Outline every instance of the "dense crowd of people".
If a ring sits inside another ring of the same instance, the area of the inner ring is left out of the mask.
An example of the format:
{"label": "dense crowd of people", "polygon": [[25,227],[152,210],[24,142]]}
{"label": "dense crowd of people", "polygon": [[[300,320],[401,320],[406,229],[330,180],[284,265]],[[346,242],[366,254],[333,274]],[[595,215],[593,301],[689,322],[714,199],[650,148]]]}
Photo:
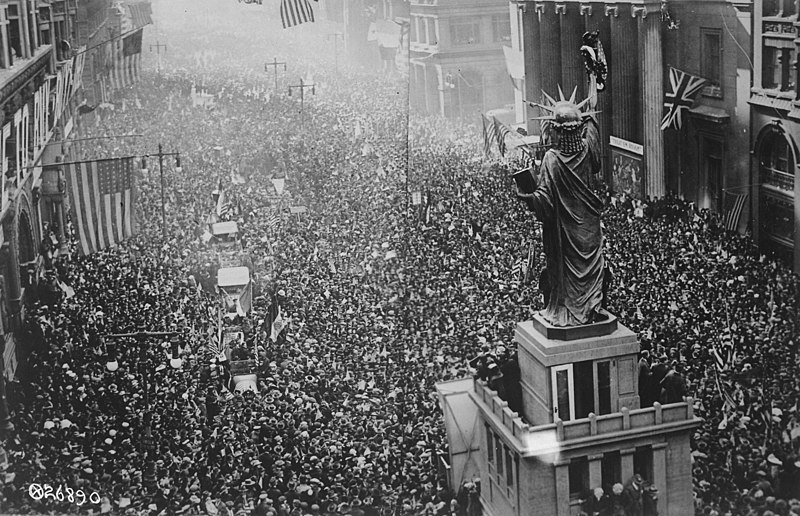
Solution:
{"label": "dense crowd of people", "polygon": [[[304,56],[293,38],[276,38],[259,30],[259,20],[237,17],[234,32],[225,23],[197,32],[190,16],[160,26],[169,33],[170,57],[146,70],[139,85],[116,93],[114,111],[97,111],[79,122],[82,137],[107,137],[76,149],[78,159],[153,154],[158,145],[181,154],[182,172],[165,159],[167,237],[160,238],[160,178],[153,163],[139,179],[141,234],[122,245],[84,258],[74,252],[53,261],[59,277],[75,294],[42,299],[28,311],[28,352],[8,390],[16,432],[7,442],[10,476],[0,491],[0,508],[20,512],[87,513],[98,505],[32,499],[26,489],[32,482],[99,493],[101,513],[247,515],[476,514],[479,481],[450,487],[439,465],[447,449],[434,383],[475,373],[478,356],[514,357],[513,327],[543,305],[536,284],[543,263],[537,225],[515,196],[507,165],[483,159],[476,129],[408,111],[406,82],[352,69],[337,72],[323,56]],[[607,258],[614,274],[607,308],[641,336],[644,368],[679,372],[704,422],[691,441],[697,514],[800,514],[800,418],[798,411],[797,301],[800,283],[785,265],[756,253],[749,238],[725,232],[714,215],[669,198],[637,210],[628,200],[609,197],[604,222]],[[254,272],[253,312],[246,317],[244,350],[258,350],[260,367],[257,393],[228,393],[216,356],[219,299],[213,290],[213,252],[202,237],[216,206],[210,193],[222,185]],[[313,78],[317,93],[300,109],[297,99],[273,90],[252,50],[252,37],[293,59],[294,74]],[[107,369],[109,333],[180,331],[182,368],[169,367],[170,345],[165,339],[119,340],[116,345],[117,371]],[[214,93],[214,106],[194,106],[191,86]],[[271,328],[276,303],[288,325],[276,339]],[[285,178],[285,192],[279,196],[271,179]],[[141,439],[149,421],[153,444]],[[597,500],[617,495],[611,484]],[[534,269],[523,270],[532,251]]]}

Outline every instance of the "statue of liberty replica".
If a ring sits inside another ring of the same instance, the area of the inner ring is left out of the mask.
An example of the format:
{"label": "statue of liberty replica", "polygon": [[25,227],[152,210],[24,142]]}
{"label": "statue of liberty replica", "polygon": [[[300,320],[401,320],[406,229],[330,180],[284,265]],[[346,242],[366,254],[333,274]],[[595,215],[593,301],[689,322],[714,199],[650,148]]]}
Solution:
{"label": "statue of liberty replica", "polygon": [[517,185],[517,194],[542,223],[543,245],[546,257],[546,266],[540,286],[546,300],[546,306],[540,314],[550,325],[563,327],[588,324],[603,318],[598,312],[603,298],[603,277],[604,273],[603,238],[600,221],[604,201],[595,193],[596,175],[601,169],[600,140],[596,121],[591,116],[597,112],[582,109],[594,96],[576,104],[574,91],[568,100],[559,87],[559,101],[544,93],[547,104],[533,104],[548,113],[538,118],[543,121],[543,139],[552,144],[543,157],[532,191],[524,192]]}

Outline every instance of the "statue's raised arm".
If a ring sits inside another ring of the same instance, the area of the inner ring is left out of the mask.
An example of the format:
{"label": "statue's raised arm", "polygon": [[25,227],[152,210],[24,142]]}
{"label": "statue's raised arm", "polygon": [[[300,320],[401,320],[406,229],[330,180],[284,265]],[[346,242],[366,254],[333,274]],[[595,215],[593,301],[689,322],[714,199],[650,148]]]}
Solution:
{"label": "statue's raised arm", "polygon": [[559,89],[560,100],[556,101],[544,94],[550,105],[536,105],[550,113],[540,118],[546,121],[554,147],[545,152],[539,171],[538,181],[532,193],[517,192],[542,223],[544,248],[547,262],[545,274],[550,291],[545,295],[547,305],[540,315],[554,326],[572,326],[590,323],[598,318],[597,311],[601,306],[604,263],[602,251],[603,241],[600,220],[603,204],[602,199],[594,192],[595,176],[600,170],[600,142],[596,123],[590,118],[593,113],[580,110],[589,100],[575,104],[575,92],[567,100]]}

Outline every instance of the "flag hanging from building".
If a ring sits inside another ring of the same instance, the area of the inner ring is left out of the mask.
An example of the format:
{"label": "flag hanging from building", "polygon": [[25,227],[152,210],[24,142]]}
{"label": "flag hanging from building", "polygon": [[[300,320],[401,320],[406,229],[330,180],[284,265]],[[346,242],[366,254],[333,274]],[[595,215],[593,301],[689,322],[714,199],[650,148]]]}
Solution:
{"label": "flag hanging from building", "polygon": [[79,248],[82,255],[87,255],[117,244],[138,233],[136,210],[136,191],[133,157],[114,159],[84,162],[66,165],[67,181],[73,220],[77,230]]}
{"label": "flag hanging from building", "polygon": [[745,203],[748,194],[743,193],[741,194],[726,194],[725,228],[730,231],[737,231]]}
{"label": "flag hanging from building", "polygon": [[280,11],[282,24],[284,29],[305,23],[315,21],[314,13],[309,0],[281,0]]}
{"label": "flag hanging from building", "polygon": [[483,126],[484,150],[484,155],[488,157],[491,153],[492,144],[497,141],[497,129],[493,121],[489,120],[485,115],[481,114]]}
{"label": "flag hanging from building", "polygon": [[670,127],[680,129],[682,125],[682,118],[683,112],[691,108],[695,97],[706,84],[706,80],[700,77],[695,76],[674,68],[670,67],[670,90],[666,92],[664,105],[668,111],[662,120],[661,129],[664,130]]}
{"label": "flag hanging from building", "polygon": [[495,128],[496,137],[498,148],[500,152],[501,156],[505,156],[505,153],[507,149],[505,142],[506,136],[510,134],[510,130],[505,125],[500,122],[494,117],[492,118]]}
{"label": "flag hanging from building", "polygon": [[503,46],[504,55],[506,63],[507,71],[511,79],[513,87],[524,94],[524,80],[525,76],[524,65],[524,58],[522,52],[511,47]]}
{"label": "flag hanging from building", "polygon": [[152,9],[150,1],[140,1],[138,2],[132,2],[126,3],[124,7],[126,11],[127,18],[130,20],[131,28],[139,28],[152,23]]}

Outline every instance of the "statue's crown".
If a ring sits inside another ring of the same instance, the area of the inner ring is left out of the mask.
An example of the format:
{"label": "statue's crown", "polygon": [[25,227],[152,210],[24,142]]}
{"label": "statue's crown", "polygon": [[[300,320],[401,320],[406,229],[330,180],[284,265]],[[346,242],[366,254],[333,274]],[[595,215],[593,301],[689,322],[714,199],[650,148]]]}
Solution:
{"label": "statue's crown", "polygon": [[558,87],[559,96],[558,101],[543,91],[543,95],[547,104],[531,103],[530,104],[548,112],[551,114],[533,118],[540,120],[547,120],[557,131],[573,131],[582,127],[586,119],[593,114],[599,113],[596,111],[582,111],[582,108],[589,102],[591,96],[576,104],[577,86],[573,91],[569,99],[565,98],[560,86]]}

